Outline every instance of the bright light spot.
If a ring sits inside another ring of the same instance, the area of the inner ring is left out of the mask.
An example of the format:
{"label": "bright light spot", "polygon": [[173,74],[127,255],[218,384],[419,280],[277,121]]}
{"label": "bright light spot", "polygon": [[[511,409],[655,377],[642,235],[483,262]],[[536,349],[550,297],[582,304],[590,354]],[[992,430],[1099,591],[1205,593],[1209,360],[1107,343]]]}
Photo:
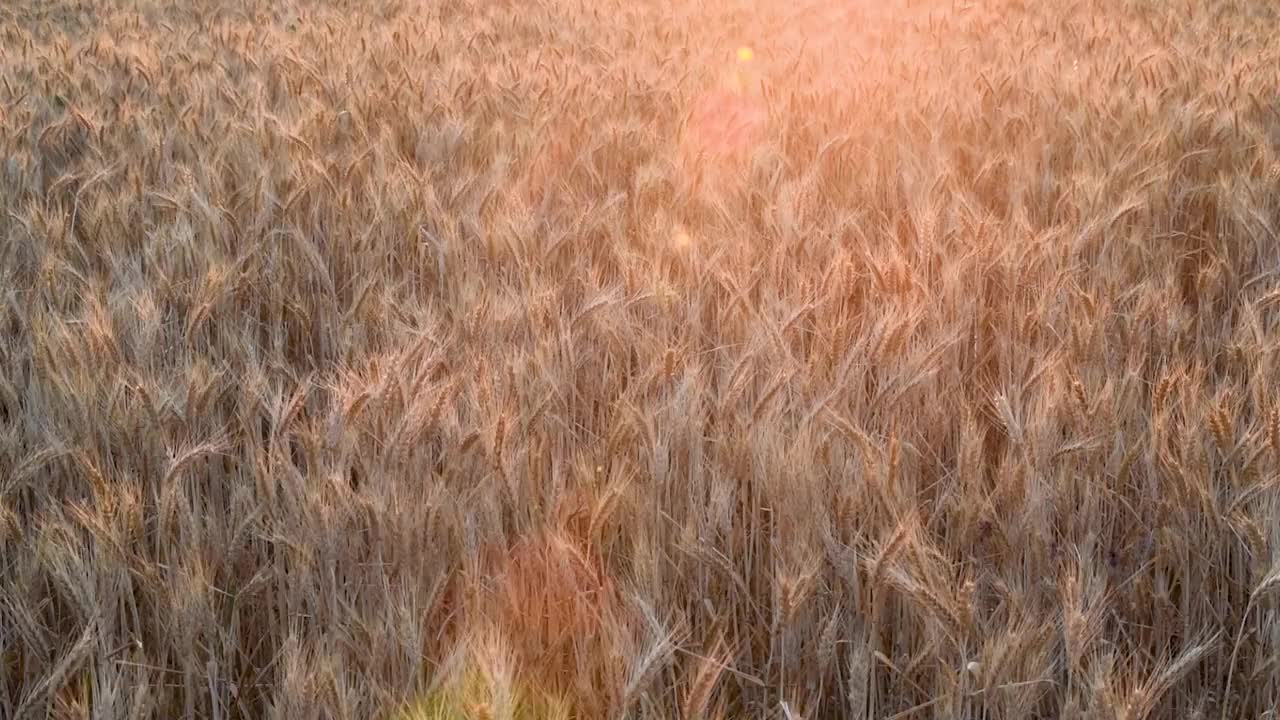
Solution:
{"label": "bright light spot", "polygon": [[737,57],[739,62],[744,63],[752,61],[754,57],[754,53],[752,49],[744,46],[739,48],[737,51]]}
{"label": "bright light spot", "polygon": [[681,227],[677,227],[674,232],[672,238],[672,244],[675,249],[683,251],[689,248],[691,244],[691,238],[685,229]]}

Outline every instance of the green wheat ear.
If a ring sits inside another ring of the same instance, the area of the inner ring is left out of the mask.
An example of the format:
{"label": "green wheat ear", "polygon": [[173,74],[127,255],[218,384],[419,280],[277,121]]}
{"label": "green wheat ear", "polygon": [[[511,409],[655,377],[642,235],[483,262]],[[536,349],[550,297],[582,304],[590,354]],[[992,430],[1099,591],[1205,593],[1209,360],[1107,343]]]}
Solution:
{"label": "green wheat ear", "polygon": [[[394,716],[394,720],[498,720],[501,715],[495,706],[495,690],[490,681],[479,671],[471,668],[461,680],[447,687],[432,693]],[[567,702],[559,698],[525,687],[514,688],[514,696],[511,700],[510,720],[569,720],[571,713]]]}

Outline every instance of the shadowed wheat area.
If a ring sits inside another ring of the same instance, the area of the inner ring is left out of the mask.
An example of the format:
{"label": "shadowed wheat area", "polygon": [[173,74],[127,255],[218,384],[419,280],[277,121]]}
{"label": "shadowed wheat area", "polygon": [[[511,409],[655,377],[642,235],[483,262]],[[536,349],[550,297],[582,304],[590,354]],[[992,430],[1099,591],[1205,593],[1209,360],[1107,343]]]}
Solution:
{"label": "shadowed wheat area", "polygon": [[323,718],[407,720],[957,718],[1271,718],[1280,695],[1280,39],[1271,2],[928,0],[924,1],[378,0],[15,0],[0,10],[0,718]]}

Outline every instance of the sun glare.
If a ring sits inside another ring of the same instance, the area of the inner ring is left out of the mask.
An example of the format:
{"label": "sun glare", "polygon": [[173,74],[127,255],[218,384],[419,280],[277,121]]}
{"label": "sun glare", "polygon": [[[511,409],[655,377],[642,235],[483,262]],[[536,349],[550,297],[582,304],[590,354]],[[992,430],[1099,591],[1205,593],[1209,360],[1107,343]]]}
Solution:
{"label": "sun glare", "polygon": [[681,164],[687,180],[701,191],[721,192],[730,188],[743,177],[747,160],[766,136],[767,113],[760,95],[759,71],[756,51],[745,45],[737,48],[729,62],[711,69],[712,75],[718,78],[711,87],[695,96],[690,102],[687,124],[677,146]]}
{"label": "sun glare", "polygon": [[0,0],[0,718],[334,718],[412,720],[942,720],[1270,718],[1280,701],[1280,0],[702,0],[698,2],[426,0]]}

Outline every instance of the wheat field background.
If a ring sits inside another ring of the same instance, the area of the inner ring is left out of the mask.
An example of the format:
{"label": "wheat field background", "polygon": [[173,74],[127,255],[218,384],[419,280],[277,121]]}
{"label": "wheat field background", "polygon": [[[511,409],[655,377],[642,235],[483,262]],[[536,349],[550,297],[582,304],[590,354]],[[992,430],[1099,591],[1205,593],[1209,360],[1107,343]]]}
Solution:
{"label": "wheat field background", "polygon": [[732,718],[1273,718],[1280,693],[1280,156],[1280,15],[1271,2],[919,0],[913,2],[368,0],[16,0],[0,8],[0,718],[349,718],[353,719]]}

